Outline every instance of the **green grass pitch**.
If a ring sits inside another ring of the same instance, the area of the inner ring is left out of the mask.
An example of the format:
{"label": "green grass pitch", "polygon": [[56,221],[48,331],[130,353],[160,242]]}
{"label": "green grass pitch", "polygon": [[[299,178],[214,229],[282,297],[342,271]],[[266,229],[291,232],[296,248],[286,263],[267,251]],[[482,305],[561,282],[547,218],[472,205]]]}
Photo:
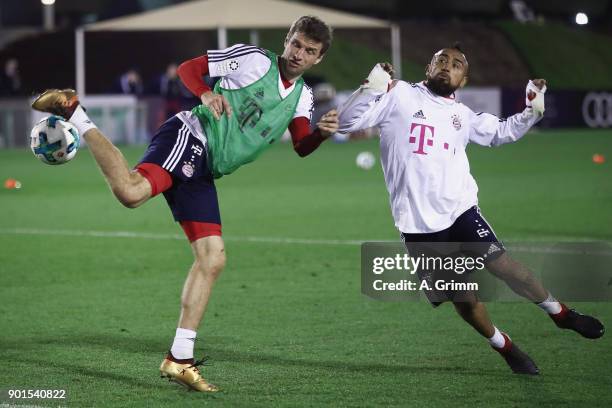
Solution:
{"label": "green grass pitch", "polygon": [[[360,295],[360,240],[397,240],[380,167],[367,171],[359,170],[353,162],[358,151],[378,151],[376,140],[338,145],[329,142],[307,159],[298,158],[288,145],[276,146],[255,162],[220,180],[218,186],[228,257],[227,267],[217,284],[196,344],[197,355],[210,355],[212,364],[204,369],[205,376],[225,390],[215,395],[192,394],[159,378],[157,368],[173,337],[179,309],[180,290],[191,260],[191,251],[160,196],[136,210],[124,209],[113,199],[86,148],[67,166],[50,167],[37,162],[28,151],[0,151],[0,177],[21,180],[22,190],[0,190],[0,388],[68,389],[70,407],[302,406],[504,406],[612,406],[612,335],[590,342],[573,333],[558,330],[538,308],[526,303],[490,303],[489,310],[495,323],[535,359],[543,373],[537,378],[517,377],[473,330],[460,320],[448,304],[434,311],[426,302],[377,302]],[[590,159],[595,152],[612,159],[611,131],[534,132],[518,143],[495,149],[469,147],[472,170],[480,186],[480,206],[502,240],[612,240],[612,174],[610,163],[595,165]],[[612,306],[608,303],[582,303],[579,310],[597,315],[609,327],[612,323]],[[136,163],[143,147],[122,149],[132,165]],[[31,404],[54,406],[38,400]]]}

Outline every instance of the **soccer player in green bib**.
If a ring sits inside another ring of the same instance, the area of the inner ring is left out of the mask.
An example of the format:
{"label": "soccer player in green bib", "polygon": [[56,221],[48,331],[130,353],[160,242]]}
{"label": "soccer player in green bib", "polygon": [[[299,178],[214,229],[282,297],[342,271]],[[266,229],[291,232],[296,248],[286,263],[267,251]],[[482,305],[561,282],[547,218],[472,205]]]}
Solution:
{"label": "soccer player in green bib", "polygon": [[[32,103],[34,109],[63,116],[75,125],[86,142],[116,198],[129,209],[137,207],[162,192],[176,221],[180,223],[192,247],[194,260],[184,285],[181,298],[181,311],[173,344],[159,368],[162,376],[197,391],[214,392],[219,388],[203,378],[199,369],[201,362],[194,362],[194,341],[215,281],[225,266],[225,255],[215,180],[254,160],[289,129],[295,151],[301,156],[307,156],[338,129],[337,113],[334,109],[322,116],[314,131],[309,130],[314,96],[301,77],[304,72],[322,60],[331,43],[332,33],[329,26],[316,17],[303,16],[293,23],[286,37],[282,56],[254,46],[239,44],[223,50],[209,51],[204,55],[185,62],[178,67],[179,76],[188,89],[201,99],[202,104],[190,111],[181,112],[168,120],[158,129],[139,164],[132,170],[121,153],[88,117],[73,90],[47,90]],[[221,78],[212,91],[203,80],[204,75]]]}

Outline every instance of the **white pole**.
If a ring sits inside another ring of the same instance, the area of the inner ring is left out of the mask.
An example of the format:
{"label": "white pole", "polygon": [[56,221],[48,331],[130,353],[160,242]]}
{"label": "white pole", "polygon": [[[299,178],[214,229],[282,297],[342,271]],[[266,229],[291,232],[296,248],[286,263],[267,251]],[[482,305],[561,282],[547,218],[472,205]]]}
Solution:
{"label": "white pole", "polygon": [[85,39],[84,28],[80,27],[76,29],[75,34],[76,56],[75,60],[76,84],[76,90],[80,97],[84,97],[86,92],[85,85]]}
{"label": "white pole", "polygon": [[391,42],[392,60],[392,64],[394,68],[396,78],[400,80],[402,76],[401,57],[401,43],[400,28],[398,24],[391,24]]}
{"label": "white pole", "polygon": [[253,30],[250,30],[250,44],[255,46],[259,46],[259,31],[255,29],[251,29]]}
{"label": "white pole", "polygon": [[43,25],[45,30],[50,31],[54,29],[54,3],[50,3],[48,4],[43,4]]}
{"label": "white pole", "polygon": [[227,48],[227,31],[225,27],[218,27],[217,29],[218,43],[218,49],[223,49]]}

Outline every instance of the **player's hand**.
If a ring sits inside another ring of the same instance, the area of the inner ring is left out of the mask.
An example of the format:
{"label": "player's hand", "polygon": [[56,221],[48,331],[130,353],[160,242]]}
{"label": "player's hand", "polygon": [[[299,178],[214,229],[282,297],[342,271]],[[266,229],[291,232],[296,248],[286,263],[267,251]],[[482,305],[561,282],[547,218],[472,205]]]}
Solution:
{"label": "player's hand", "polygon": [[318,129],[323,137],[327,138],[331,136],[338,131],[339,125],[337,110],[333,109],[328,112],[322,116],[317,124]]}
{"label": "player's hand", "polygon": [[386,92],[390,89],[388,87],[392,80],[393,68],[390,63],[377,63],[370,72],[368,76],[362,85],[361,89],[366,91],[381,92]]}
{"label": "player's hand", "polygon": [[222,95],[216,94],[211,91],[207,91],[202,94],[200,98],[203,105],[207,107],[212,113],[216,120],[219,120],[222,113],[225,112],[229,118],[232,114],[232,110],[231,106],[227,100]]}
{"label": "player's hand", "polygon": [[383,68],[383,70],[386,72],[393,78],[394,74],[394,68],[391,63],[386,62],[382,62],[378,64]]}
{"label": "player's hand", "polygon": [[531,80],[534,84],[535,85],[537,86],[539,90],[542,90],[545,85],[546,87],[546,83],[547,83],[545,79],[535,79]]}
{"label": "player's hand", "polygon": [[526,97],[525,102],[527,106],[532,108],[534,113],[535,113],[539,116],[543,116],[545,109],[544,95],[546,91],[546,79],[533,79],[528,82],[526,89]]}

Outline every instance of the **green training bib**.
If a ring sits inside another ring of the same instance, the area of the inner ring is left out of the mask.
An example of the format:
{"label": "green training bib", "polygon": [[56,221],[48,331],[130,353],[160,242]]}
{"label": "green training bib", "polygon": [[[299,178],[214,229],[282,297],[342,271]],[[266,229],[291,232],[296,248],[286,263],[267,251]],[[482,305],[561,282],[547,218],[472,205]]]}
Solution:
{"label": "green training bib", "polygon": [[244,164],[254,161],[260,154],[283,135],[294,115],[302,90],[304,82],[302,78],[297,79],[294,90],[283,100],[279,92],[279,71],[276,54],[266,50],[267,55],[271,62],[268,72],[261,78],[255,82],[243,88],[233,90],[221,88],[219,80],[215,86],[214,93],[223,95],[232,107],[233,113],[230,118],[224,112],[219,120],[215,119],[211,111],[202,104],[193,109],[192,113],[198,117],[206,133],[208,144],[208,164],[214,177],[218,178],[231,173]]}

